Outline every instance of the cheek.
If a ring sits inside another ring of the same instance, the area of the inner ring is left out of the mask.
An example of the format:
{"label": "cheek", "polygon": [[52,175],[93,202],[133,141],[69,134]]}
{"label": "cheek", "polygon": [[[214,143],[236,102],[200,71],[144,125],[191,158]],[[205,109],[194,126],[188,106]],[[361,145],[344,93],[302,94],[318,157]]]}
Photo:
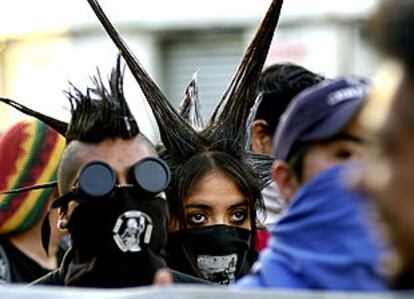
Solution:
{"label": "cheek", "polygon": [[248,218],[243,224],[238,227],[243,228],[249,230],[250,230],[252,229],[250,221],[250,218]]}
{"label": "cheek", "polygon": [[328,153],[324,153],[319,151],[311,151],[307,154],[306,154],[303,160],[303,183],[308,181],[320,173],[338,164],[338,161],[332,157]]}

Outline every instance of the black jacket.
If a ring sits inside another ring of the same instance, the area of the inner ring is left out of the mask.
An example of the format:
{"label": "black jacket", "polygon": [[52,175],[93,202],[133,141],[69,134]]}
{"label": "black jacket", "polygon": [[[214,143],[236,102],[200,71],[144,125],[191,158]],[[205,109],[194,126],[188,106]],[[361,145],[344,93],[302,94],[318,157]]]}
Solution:
{"label": "black jacket", "polygon": [[[65,282],[64,282],[69,265],[73,259],[74,255],[72,250],[69,250],[64,257],[60,267],[56,270],[49,273],[30,284],[33,285],[48,285],[61,286],[65,286]],[[183,273],[171,270],[173,277],[173,282],[180,284],[210,284],[208,281],[193,277]],[[104,288],[106,286],[101,286]]]}

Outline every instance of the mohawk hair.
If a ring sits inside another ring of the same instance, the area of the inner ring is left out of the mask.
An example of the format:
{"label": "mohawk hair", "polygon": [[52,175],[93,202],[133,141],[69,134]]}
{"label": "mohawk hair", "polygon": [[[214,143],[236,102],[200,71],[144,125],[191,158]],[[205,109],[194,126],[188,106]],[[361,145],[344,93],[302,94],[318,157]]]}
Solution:
{"label": "mohawk hair", "polygon": [[133,138],[139,134],[139,129],[136,121],[131,113],[123,92],[123,75],[124,71],[121,71],[121,67],[120,56],[118,56],[116,67],[112,71],[109,80],[109,91],[105,86],[98,70],[98,75],[92,78],[93,87],[88,88],[85,94],[71,84],[71,90],[66,92],[71,105],[71,110],[72,116],[66,134],[67,143],[73,140],[78,140],[84,142],[96,143],[108,138],[116,138],[129,139]]}
{"label": "mohawk hair", "polygon": [[[227,89],[219,102],[206,126],[199,132],[177,113],[155,82],[148,74],[105,14],[97,0],[87,0],[89,4],[104,28],[122,55],[150,105],[158,124],[162,141],[164,146],[161,155],[168,163],[172,171],[187,161],[193,156],[204,152],[215,151],[223,151],[238,158],[241,163],[249,163],[252,168],[256,170],[265,164],[269,164],[269,159],[255,155],[245,155],[245,145],[247,141],[247,118],[254,103],[256,90],[261,72],[280,16],[283,0],[272,0],[269,8],[252,41],[247,49],[237,70]],[[270,170],[263,176],[262,187],[270,182]]]}
{"label": "mohawk hair", "polygon": [[178,109],[178,112],[182,119],[197,131],[203,130],[204,125],[203,120],[200,109],[200,102],[198,94],[198,74],[196,71],[193,76],[186,89],[184,97]]}
{"label": "mohawk hair", "polygon": [[138,125],[129,108],[123,92],[123,80],[124,70],[121,70],[121,56],[118,55],[116,67],[112,69],[109,80],[109,91],[105,86],[98,69],[97,76],[91,78],[93,86],[87,89],[86,93],[82,93],[78,88],[71,84],[71,89],[65,92],[70,102],[72,116],[69,124],[34,110],[11,99],[0,97],[0,101],[28,115],[38,119],[54,129],[61,135],[65,137],[67,144],[73,140],[96,143],[101,141],[106,138],[116,138],[131,139],[140,133]]}
{"label": "mohawk hair", "polygon": [[[248,130],[250,110],[254,107],[256,90],[261,72],[280,16],[283,0],[273,0],[264,18],[243,57],[238,69],[215,109],[207,125],[202,128],[194,128],[194,122],[184,119],[170,103],[157,85],[148,74],[104,13],[97,0],[87,0],[89,4],[130,69],[146,98],[156,118],[163,145],[158,147],[160,152],[172,169],[187,161],[191,156],[208,151],[223,151],[238,158],[243,163],[248,163],[258,173],[266,166],[271,164],[271,157],[246,153],[246,149],[249,142]],[[110,82],[110,92],[106,90],[99,75],[93,80],[95,87],[87,90],[87,94],[82,94],[79,90],[73,87],[73,91],[68,93],[72,108],[72,119],[66,133],[67,142],[75,139],[87,142],[98,142],[104,138],[111,137],[131,138],[139,133],[137,124],[130,112],[123,95],[122,88],[122,76],[118,58],[117,68],[112,72]],[[5,103],[30,115],[37,117],[60,132],[64,129],[66,124],[23,106],[16,102],[0,98]],[[265,175],[260,176],[263,187],[271,181],[270,171],[266,171]],[[91,94],[100,97],[99,101],[91,98]]]}

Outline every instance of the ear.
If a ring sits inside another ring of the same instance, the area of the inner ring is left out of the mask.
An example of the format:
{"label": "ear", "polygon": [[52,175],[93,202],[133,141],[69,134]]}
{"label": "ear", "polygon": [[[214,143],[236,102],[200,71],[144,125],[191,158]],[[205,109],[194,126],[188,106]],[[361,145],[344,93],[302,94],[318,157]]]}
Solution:
{"label": "ear", "polygon": [[276,160],[273,164],[272,169],[272,175],[273,179],[277,184],[282,195],[289,201],[293,196],[298,188],[299,185],[295,176],[292,170],[288,164],[284,161],[280,160]]}
{"label": "ear", "polygon": [[58,209],[58,213],[57,226],[58,230],[62,231],[66,231],[69,218],[68,213],[68,207],[62,207]]}
{"label": "ear", "polygon": [[252,143],[251,148],[253,152],[260,154],[271,154],[272,136],[268,134],[268,129],[267,131],[268,124],[265,120],[261,119],[257,120],[255,120],[252,125]]}

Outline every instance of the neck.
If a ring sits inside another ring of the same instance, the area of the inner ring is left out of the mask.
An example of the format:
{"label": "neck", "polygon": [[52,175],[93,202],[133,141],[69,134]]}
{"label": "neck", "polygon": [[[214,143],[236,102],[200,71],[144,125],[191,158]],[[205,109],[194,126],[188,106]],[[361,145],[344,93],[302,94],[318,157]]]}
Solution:
{"label": "neck", "polygon": [[46,269],[52,270],[57,268],[57,260],[56,255],[58,248],[58,242],[51,242],[49,249],[49,256],[47,255],[42,246],[41,241],[41,227],[42,221],[38,221],[35,225],[21,233],[14,235],[10,236],[8,239],[12,245],[13,245],[24,254],[28,257],[36,262],[42,267]]}

